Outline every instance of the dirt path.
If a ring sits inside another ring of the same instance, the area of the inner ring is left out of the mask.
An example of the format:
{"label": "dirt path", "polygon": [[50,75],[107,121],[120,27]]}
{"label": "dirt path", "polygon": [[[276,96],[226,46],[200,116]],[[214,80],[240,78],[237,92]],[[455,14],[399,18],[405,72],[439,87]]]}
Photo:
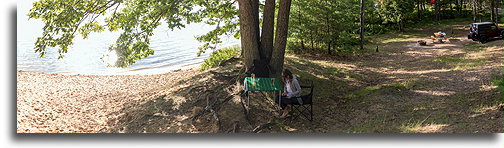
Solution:
{"label": "dirt path", "polygon": [[[314,58],[306,57],[301,58],[294,56],[287,58],[288,66],[306,79],[313,79],[318,85],[318,100],[315,109],[317,121],[313,123],[305,122],[293,122],[289,127],[303,127],[296,130],[302,132],[355,132],[373,133],[380,132],[393,133],[402,132],[425,133],[437,132],[446,133],[488,133],[503,132],[502,94],[497,89],[498,82],[502,83],[503,43],[500,39],[484,44],[471,41],[464,36],[466,32],[464,25],[470,23],[462,22],[463,25],[448,25],[441,28],[428,27],[413,29],[393,36],[389,34],[377,37],[375,45],[369,45],[368,48],[379,47],[380,52],[351,60],[325,60],[319,57]],[[450,39],[447,43],[434,43],[428,38],[432,33],[441,30],[448,31]],[[428,46],[416,46],[417,40],[424,40],[428,41]]]}

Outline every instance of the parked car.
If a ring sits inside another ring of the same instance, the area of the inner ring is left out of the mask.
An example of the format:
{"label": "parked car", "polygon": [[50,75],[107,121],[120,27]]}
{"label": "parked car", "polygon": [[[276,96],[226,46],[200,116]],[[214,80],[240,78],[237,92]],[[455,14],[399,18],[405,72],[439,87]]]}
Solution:
{"label": "parked car", "polygon": [[468,39],[472,39],[474,41],[480,41],[481,43],[485,43],[490,39],[496,37],[503,37],[504,30],[503,29],[498,27],[495,23],[491,22],[481,22],[479,23],[474,23],[470,24],[470,31],[468,35]]}

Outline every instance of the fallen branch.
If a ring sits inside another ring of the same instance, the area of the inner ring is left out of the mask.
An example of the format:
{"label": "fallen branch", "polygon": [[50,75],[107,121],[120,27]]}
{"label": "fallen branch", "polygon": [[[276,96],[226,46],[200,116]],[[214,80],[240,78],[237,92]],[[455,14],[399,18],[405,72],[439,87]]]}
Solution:
{"label": "fallen branch", "polygon": [[210,108],[210,112],[211,112],[214,118],[217,122],[218,126],[218,131],[221,131],[222,127],[221,122],[217,113],[217,112]]}
{"label": "fallen branch", "polygon": [[247,122],[248,123],[250,124],[248,125],[253,125],[253,124],[250,119],[249,114],[248,107],[244,104],[246,104],[242,95],[240,98],[241,102],[240,100],[242,106],[245,118]]}
{"label": "fallen branch", "polygon": [[251,132],[256,133],[257,133],[264,129],[269,128],[271,126],[275,125],[275,123],[271,122],[269,122],[258,126]]}

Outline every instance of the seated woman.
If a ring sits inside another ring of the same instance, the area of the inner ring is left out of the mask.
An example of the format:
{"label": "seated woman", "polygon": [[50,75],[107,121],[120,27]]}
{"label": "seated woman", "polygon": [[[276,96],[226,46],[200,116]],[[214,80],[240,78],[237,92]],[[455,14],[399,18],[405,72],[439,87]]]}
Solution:
{"label": "seated woman", "polygon": [[292,104],[303,104],[303,103],[300,97],[299,98],[301,92],[301,88],[299,83],[295,76],[287,69],[285,69],[282,74],[282,78],[283,78],[285,82],[284,91],[281,95],[282,95],[280,102],[280,105],[278,99],[276,99],[276,103],[279,104],[282,109],[282,114],[279,118],[285,118],[288,114],[288,110],[287,105]]}

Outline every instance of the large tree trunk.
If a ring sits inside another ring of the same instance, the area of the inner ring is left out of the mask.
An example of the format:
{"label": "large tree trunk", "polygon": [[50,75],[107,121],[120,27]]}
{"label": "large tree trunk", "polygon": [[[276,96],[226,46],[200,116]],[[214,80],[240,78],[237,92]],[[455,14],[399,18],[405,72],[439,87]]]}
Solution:
{"label": "large tree trunk", "polygon": [[272,71],[272,76],[276,77],[280,77],[280,75],[283,69],[284,59],[285,50],[287,39],[288,31],[289,13],[290,15],[291,0],[280,0],[280,4],[278,14],[276,29],[276,33],[274,45],[274,49],[272,53],[272,57],[269,65]]}
{"label": "large tree trunk", "polygon": [[[259,37],[258,22],[255,17],[257,17],[258,21],[258,13],[257,15],[258,10],[253,10],[257,8],[253,4],[250,0],[238,0],[239,8],[240,31],[241,39],[241,47],[243,51],[244,62],[247,72],[252,66],[254,60],[260,60],[260,57],[258,41]],[[254,1],[256,0],[251,0]]]}
{"label": "large tree trunk", "polygon": [[261,53],[261,58],[267,63],[269,63],[273,49],[274,29],[274,24],[275,4],[275,0],[266,0],[265,3],[263,17],[262,29],[261,36],[261,42],[260,40],[262,52]]}
{"label": "large tree trunk", "polygon": [[256,40],[258,47],[259,57],[260,59],[264,57],[261,57],[262,53],[263,52],[261,48],[260,35],[259,18],[259,0],[248,0],[251,4],[252,9],[253,13],[253,24],[256,29],[255,28]]}

